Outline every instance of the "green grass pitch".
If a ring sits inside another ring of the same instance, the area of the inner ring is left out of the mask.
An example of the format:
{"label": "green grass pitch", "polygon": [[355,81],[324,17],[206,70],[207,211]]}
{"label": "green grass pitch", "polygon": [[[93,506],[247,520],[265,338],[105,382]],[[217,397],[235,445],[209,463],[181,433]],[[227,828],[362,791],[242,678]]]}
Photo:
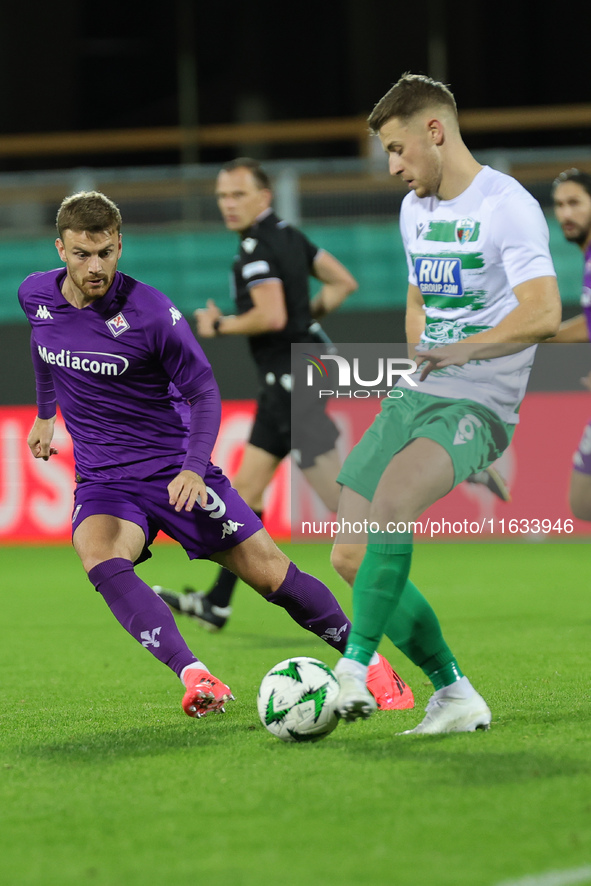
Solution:
{"label": "green grass pitch", "polygon": [[[288,886],[492,886],[549,871],[582,868],[591,863],[590,549],[586,544],[416,545],[412,576],[438,611],[449,645],[494,712],[489,733],[400,737],[395,734],[418,723],[431,692],[424,676],[385,640],[381,648],[413,688],[417,702],[414,712],[380,712],[368,721],[341,725],[327,740],[311,745],[285,745],[262,729],[255,708],[259,680],[270,667],[290,655],[311,655],[334,665],[338,655],[244,586],[238,586],[232,619],[224,632],[211,636],[186,617],[179,622],[190,646],[236,693],[225,714],[192,721],[181,712],[181,683],[122,630],[84,576],[75,554],[69,547],[1,548],[0,739],[0,880],[8,886],[124,886],[211,884],[253,886],[268,882]],[[146,581],[180,588],[185,582],[206,585],[214,566],[188,562],[180,549],[162,544],[138,571]],[[330,568],[326,545],[284,546],[299,566],[327,581],[350,613],[350,592]]]}

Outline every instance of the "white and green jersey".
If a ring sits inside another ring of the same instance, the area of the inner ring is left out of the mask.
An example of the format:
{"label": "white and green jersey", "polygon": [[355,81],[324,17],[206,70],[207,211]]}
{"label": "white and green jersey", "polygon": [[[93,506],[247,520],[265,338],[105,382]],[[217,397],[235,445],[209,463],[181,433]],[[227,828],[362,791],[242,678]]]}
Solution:
{"label": "white and green jersey", "polygon": [[[485,166],[478,173],[467,189],[453,200],[446,201],[433,197],[418,198],[413,191],[404,198],[401,209],[400,226],[409,268],[409,282],[421,290],[427,322],[421,340],[431,346],[453,343],[495,326],[519,304],[513,290],[516,286],[536,277],[556,276],[549,250],[549,234],[547,224],[538,202],[512,177]],[[524,395],[535,351],[533,346],[508,357],[471,362],[461,367],[454,366],[433,372],[420,385],[419,390],[436,396],[473,399],[489,407],[507,422],[517,423],[517,410]]]}

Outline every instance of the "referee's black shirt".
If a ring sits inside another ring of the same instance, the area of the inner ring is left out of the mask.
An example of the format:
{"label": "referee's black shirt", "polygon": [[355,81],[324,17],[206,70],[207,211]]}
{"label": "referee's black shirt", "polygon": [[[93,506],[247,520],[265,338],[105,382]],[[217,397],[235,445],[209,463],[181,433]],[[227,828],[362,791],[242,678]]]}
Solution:
{"label": "referee's black shirt", "polygon": [[300,231],[280,219],[271,209],[241,234],[240,250],[233,263],[234,296],[238,315],[244,313],[254,306],[249,292],[251,288],[267,281],[279,280],[283,287],[288,319],[285,327],[280,331],[249,336],[250,350],[259,370],[263,374],[271,371],[279,375],[290,371],[291,343],[303,343],[315,340],[308,331],[312,320],[310,309],[309,277],[312,273],[314,260],[319,251]]}

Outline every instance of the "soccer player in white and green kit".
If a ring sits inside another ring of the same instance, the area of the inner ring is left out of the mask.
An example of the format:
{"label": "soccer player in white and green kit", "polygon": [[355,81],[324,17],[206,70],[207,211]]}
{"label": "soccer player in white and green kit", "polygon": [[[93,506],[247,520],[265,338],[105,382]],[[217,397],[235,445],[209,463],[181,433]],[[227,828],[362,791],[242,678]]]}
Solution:
{"label": "soccer player in white and green kit", "polygon": [[468,476],[489,466],[509,446],[537,344],[556,333],[561,318],[560,300],[548,244],[548,228],[538,203],[514,178],[479,164],[462,141],[454,97],[446,86],[422,75],[405,74],[376,105],[368,121],[388,155],[390,172],[405,181],[410,191],[402,203],[400,223],[409,269],[406,322],[407,338],[419,369],[415,376],[417,387],[404,387],[402,397],[385,399],[381,412],[346,460],[338,480],[342,485],[338,517],[341,525],[365,519],[380,531],[369,532],[367,549],[356,539],[338,536],[333,551],[333,565],[353,586],[354,619],[346,650],[336,669],[341,688],[337,707],[346,721],[369,716],[376,707],[364,684],[367,664],[384,634],[427,675],[435,690],[422,723],[409,732],[431,734],[489,728],[492,715],[485,701],[472,686],[443,637],[436,614],[409,578],[412,553],[412,533],[400,532]]}

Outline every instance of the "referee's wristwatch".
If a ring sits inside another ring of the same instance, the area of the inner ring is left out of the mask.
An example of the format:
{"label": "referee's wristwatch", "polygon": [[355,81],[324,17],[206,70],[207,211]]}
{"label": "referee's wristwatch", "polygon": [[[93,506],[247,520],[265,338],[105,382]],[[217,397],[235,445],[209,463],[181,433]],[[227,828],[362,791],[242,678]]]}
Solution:
{"label": "referee's wristwatch", "polygon": [[216,335],[217,336],[218,336],[222,333],[220,333],[220,329],[222,318],[221,316],[213,320],[212,327]]}

